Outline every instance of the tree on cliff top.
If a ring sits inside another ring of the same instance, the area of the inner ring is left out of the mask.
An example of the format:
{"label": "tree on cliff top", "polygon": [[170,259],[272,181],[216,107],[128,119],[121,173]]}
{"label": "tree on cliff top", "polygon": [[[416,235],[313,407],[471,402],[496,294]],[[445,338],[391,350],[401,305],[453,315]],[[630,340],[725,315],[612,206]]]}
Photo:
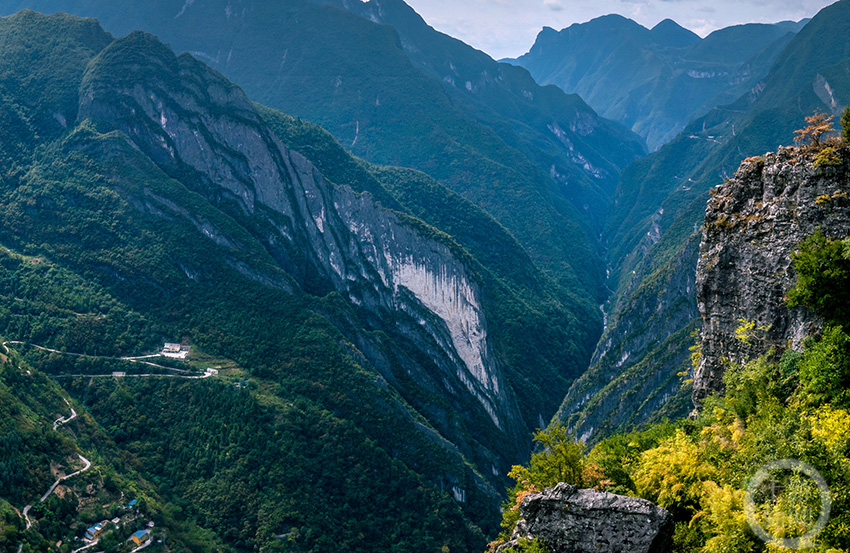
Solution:
{"label": "tree on cliff top", "polygon": [[820,140],[823,135],[835,131],[832,124],[833,116],[827,116],[826,113],[816,112],[813,115],[806,117],[805,120],[808,124],[805,128],[794,131],[796,135],[793,141],[808,144],[818,148],[821,144]]}
{"label": "tree on cliff top", "polygon": [[850,144],[850,106],[846,106],[841,115],[840,122],[842,128],[841,135],[843,139],[846,144]]}

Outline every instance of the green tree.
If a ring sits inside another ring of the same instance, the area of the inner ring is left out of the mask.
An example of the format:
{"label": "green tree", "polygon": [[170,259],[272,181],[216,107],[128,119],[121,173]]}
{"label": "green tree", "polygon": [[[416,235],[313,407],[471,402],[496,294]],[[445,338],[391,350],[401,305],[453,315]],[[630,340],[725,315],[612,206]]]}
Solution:
{"label": "green tree", "polygon": [[850,240],[837,241],[828,239],[821,231],[816,231],[813,235],[800,244],[798,251],[792,254],[793,265],[797,275],[797,281],[794,287],[787,292],[787,299],[788,306],[805,305],[826,319],[837,324],[846,325],[850,320]]}
{"label": "green tree", "polygon": [[843,330],[841,326],[827,326],[821,339],[808,347],[799,363],[800,381],[809,403],[822,404],[827,403],[846,404],[848,399],[850,384],[850,337]]}
{"label": "green tree", "polygon": [[508,498],[504,504],[501,539],[505,542],[519,519],[519,507],[522,501],[527,495],[538,492],[562,482],[573,484],[579,486],[583,485],[582,473],[585,467],[586,460],[584,454],[585,446],[574,438],[559,421],[547,428],[536,432],[533,439],[541,449],[532,455],[527,467],[517,465],[513,467],[509,475],[516,483],[509,493]]}
{"label": "green tree", "polygon": [[850,106],[846,106],[843,111],[841,115],[840,122],[842,128],[841,135],[845,143],[846,144],[850,144]]}

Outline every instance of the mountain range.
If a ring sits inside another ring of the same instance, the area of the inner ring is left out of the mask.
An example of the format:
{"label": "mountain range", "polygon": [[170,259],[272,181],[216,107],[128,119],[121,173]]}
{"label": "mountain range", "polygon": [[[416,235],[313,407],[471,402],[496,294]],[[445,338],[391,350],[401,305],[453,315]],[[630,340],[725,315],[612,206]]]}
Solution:
{"label": "mountain range", "polygon": [[688,368],[689,348],[696,342],[690,335],[699,329],[699,315],[695,295],[695,269],[704,208],[711,188],[733,175],[743,159],[756,156],[793,142],[794,130],[806,126],[804,118],[816,111],[837,114],[850,102],[850,45],[844,22],[850,11],[850,2],[843,0],[823,9],[787,44],[765,76],[751,90],[732,103],[718,107],[688,125],[673,141],[627,168],[622,174],[605,234],[615,292],[608,304],[608,324],[588,372],[574,385],[557,415],[587,438],[665,415],[681,415],[692,406],[679,373]]}
{"label": "mountain range", "polygon": [[738,25],[719,29],[702,38],[667,18],[650,29],[620,15],[608,15],[558,31],[547,27],[541,31],[529,52],[510,62],[526,68],[539,83],[556,85],[568,92],[578,94],[601,115],[624,124],[645,139],[650,149],[654,151],[671,140],[690,122],[713,108],[733,101],[756,85],[767,73],[772,63],[790,40],[809,21]]}
{"label": "mountain range", "polygon": [[[321,551],[327,543],[366,547],[359,534],[382,533],[387,546],[445,545],[460,550],[477,550],[497,519],[497,497],[511,463],[527,454],[528,427],[549,416],[544,407],[523,398],[548,396],[552,411],[581,357],[571,337],[582,325],[559,301],[560,290],[497,221],[421,172],[372,165],[354,158],[318,127],[251,103],[239,87],[188,54],[178,56],[151,35],[136,31],[116,41],[93,20],[25,11],[2,20],[3,176],[3,244],[7,249],[4,336],[61,352],[52,355],[24,346],[23,360],[52,375],[83,374],[65,386],[125,453],[135,457],[139,478],[155,482],[166,503],[178,502],[228,550],[273,547],[288,528],[306,529],[289,547]],[[202,361],[233,371],[203,382],[162,379],[91,380],[84,375],[129,373],[121,357],[140,354],[174,338],[190,341]],[[387,521],[402,517],[422,521],[418,508],[434,513],[436,527],[423,532],[397,525],[391,533],[355,495],[391,500]],[[270,476],[246,489],[219,488],[225,481],[243,481],[247,470]],[[232,531],[222,509],[255,513]],[[11,483],[1,496],[38,493]],[[354,526],[347,522],[354,502],[365,510]],[[58,528],[31,539],[61,538],[70,528]],[[3,466],[25,466],[25,451]],[[184,448],[167,448],[176,439]]]}
{"label": "mountain range", "polygon": [[[343,1],[161,0],[143,4],[112,0],[0,0],[0,40],[0,335],[5,341],[0,387],[10,406],[0,456],[0,513],[13,534],[2,547],[71,550],[71,539],[130,495],[145,499],[142,513],[162,528],[163,547],[179,551],[482,550],[498,524],[499,505],[511,466],[529,458],[531,432],[556,417],[587,443],[650,421],[683,416],[692,408],[691,387],[681,384],[699,323],[694,288],[701,219],[710,188],[733,173],[741,158],[776,148],[815,108],[836,113],[850,100],[850,43],[845,32],[850,0],[838,2],[807,22],[730,27],[702,40],[669,20],[650,30],[614,15],[557,33],[544,29],[524,63],[572,36],[607,36],[593,51],[606,58],[575,57],[567,74],[592,97],[632,71],[655,75],[648,89],[632,80],[629,97],[687,107],[676,113],[653,107],[633,122],[606,120],[575,94],[533,81],[534,70],[503,63],[431,28],[402,0]],[[90,459],[111,477],[99,484],[88,472],[38,501],[61,468],[81,470],[80,459]],[[168,341],[191,348],[187,362],[139,364]],[[57,425],[71,407],[79,416]],[[642,66],[626,55],[644,51]],[[715,76],[693,77],[710,66]]]}

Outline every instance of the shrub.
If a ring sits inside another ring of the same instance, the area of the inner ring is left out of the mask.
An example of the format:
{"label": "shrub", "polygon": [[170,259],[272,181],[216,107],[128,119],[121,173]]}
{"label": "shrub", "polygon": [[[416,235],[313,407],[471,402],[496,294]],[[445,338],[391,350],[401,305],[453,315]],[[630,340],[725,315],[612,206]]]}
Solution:
{"label": "shrub", "polygon": [[820,341],[811,344],[806,350],[799,363],[800,379],[804,394],[810,403],[821,404],[825,403],[846,404],[848,399],[850,384],[850,337],[843,330],[841,326],[827,326]]}
{"label": "shrub", "polygon": [[816,231],[813,235],[800,244],[798,251],[792,254],[792,261],[797,274],[797,283],[787,293],[786,301],[789,306],[804,305],[831,322],[846,326],[850,321],[850,256],[848,251],[850,244],[848,240],[838,241],[829,239],[820,231]]}
{"label": "shrub", "polygon": [[814,165],[817,167],[830,166],[836,166],[841,165],[842,161],[838,154],[838,151],[832,145],[824,148],[819,152],[814,161]]}

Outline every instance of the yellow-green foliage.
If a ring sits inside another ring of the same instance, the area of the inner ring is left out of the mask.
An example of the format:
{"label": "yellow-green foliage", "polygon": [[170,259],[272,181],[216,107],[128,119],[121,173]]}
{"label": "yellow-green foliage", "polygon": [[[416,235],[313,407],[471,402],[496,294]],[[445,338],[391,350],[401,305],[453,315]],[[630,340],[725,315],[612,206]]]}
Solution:
{"label": "yellow-green foliage", "polygon": [[513,467],[508,476],[514,480],[515,484],[503,506],[502,532],[499,540],[506,541],[520,517],[519,508],[522,501],[527,495],[541,491],[560,482],[566,482],[581,486],[583,484],[582,475],[585,467],[584,446],[571,435],[561,423],[555,423],[549,428],[537,431],[534,435],[534,441],[538,444],[540,451],[532,455],[527,467],[518,465]]}
{"label": "yellow-green foliage", "polygon": [[828,146],[819,151],[814,161],[814,165],[817,167],[828,166],[837,166],[841,164],[842,160],[835,147]]}
{"label": "yellow-green foliage", "polygon": [[[818,354],[818,343],[812,342],[802,355],[791,351],[778,358],[773,354],[739,367],[730,367],[725,376],[726,396],[708,398],[698,419],[650,427],[642,431],[607,438],[589,452],[584,462],[586,476],[592,466],[596,482],[605,481],[605,489],[649,499],[670,510],[676,523],[674,551],[678,553],[723,553],[781,551],[762,542],[750,529],[743,509],[744,491],[750,478],[765,464],[778,459],[795,458],[814,466],[828,482],[832,496],[832,515],[824,531],[818,535],[812,550],[821,553],[850,550],[850,410],[833,404],[836,396],[810,392],[809,372],[799,372],[799,367],[821,363],[821,372],[828,374],[841,359]],[[818,511],[815,490],[810,481],[790,478],[770,501],[760,503],[755,513],[762,526],[777,537],[795,537],[806,533],[806,519],[783,516],[799,507],[797,500],[802,497]],[[548,455],[545,465],[538,460],[536,467],[578,466],[583,462],[575,457],[576,449],[566,449],[570,456],[560,461]],[[511,476],[522,476],[528,484],[534,471],[517,467]]]}
{"label": "yellow-green foliage", "polygon": [[704,482],[701,498],[701,504],[704,510],[697,514],[693,520],[701,520],[711,528],[714,535],[706,541],[704,549],[705,553],[730,553],[751,550],[752,542],[750,538],[750,532],[743,509],[743,490],[738,487],[727,484],[721,486],[713,481],[709,480]]}
{"label": "yellow-green foliage", "polygon": [[764,325],[756,326],[756,322],[743,319],[737,319],[742,324],[735,329],[735,338],[740,341],[748,345],[752,345],[755,341],[763,341],[767,332],[771,325]]}
{"label": "yellow-green foliage", "polygon": [[509,476],[515,480],[520,491],[527,490],[541,491],[560,482],[565,482],[578,485],[582,485],[582,472],[584,468],[584,446],[568,433],[565,427],[558,422],[546,429],[537,431],[534,435],[534,441],[538,444],[540,452],[532,454],[528,467],[514,466]]}
{"label": "yellow-green foliage", "polygon": [[[670,510],[675,522],[674,553],[757,553],[786,551],[778,546],[764,543],[751,529],[744,511],[745,490],[755,474],[767,464],[780,459],[797,459],[817,469],[828,484],[832,502],[831,517],[808,551],[823,553],[850,552],[850,343],[850,336],[842,329],[850,327],[850,310],[846,306],[850,267],[850,241],[832,241],[817,232],[794,257],[799,282],[790,296],[793,303],[807,305],[828,320],[820,336],[807,339],[803,352],[788,350],[780,355],[775,351],[741,366],[730,365],[724,374],[725,396],[707,398],[697,419],[651,426],[640,431],[610,436],[595,446],[582,462],[579,446],[566,439],[566,431],[559,428],[547,438],[553,447],[533,459],[527,470],[516,466],[512,475],[519,483],[512,493],[512,500],[538,483],[549,486],[557,473],[617,493],[644,497]],[[755,520],[774,537],[798,538],[808,531],[820,511],[820,495],[813,481],[790,471],[771,471],[777,485],[759,492],[754,511]],[[735,335],[744,342],[764,341],[768,328],[743,319]],[[535,474],[545,474],[547,478],[535,480]],[[575,477],[583,464],[582,478]],[[572,467],[568,472],[554,467]]]}
{"label": "yellow-green foliage", "polygon": [[665,440],[657,447],[644,452],[637,467],[634,477],[635,484],[640,495],[651,499],[662,507],[679,510],[694,506],[698,503],[702,490],[702,482],[714,476],[714,468],[701,460],[698,446],[680,429],[674,436]]}
{"label": "yellow-green foliage", "polygon": [[812,431],[814,438],[825,444],[829,448],[839,451],[846,451],[850,445],[850,413],[843,409],[833,409],[828,406],[823,406],[806,416],[812,422]]}

